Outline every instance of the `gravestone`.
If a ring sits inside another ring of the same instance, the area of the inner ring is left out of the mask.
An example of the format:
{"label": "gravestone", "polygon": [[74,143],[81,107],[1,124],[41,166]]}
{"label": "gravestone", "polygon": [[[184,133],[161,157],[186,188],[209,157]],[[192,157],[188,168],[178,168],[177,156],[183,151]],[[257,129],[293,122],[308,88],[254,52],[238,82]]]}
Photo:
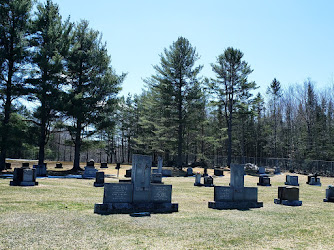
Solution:
{"label": "gravestone", "polygon": [[38,182],[36,182],[36,178],[35,169],[21,168],[15,168],[14,170],[13,181],[10,181],[10,186],[33,186],[38,185]]}
{"label": "gravestone", "polygon": [[62,163],[56,163],[56,167],[54,168],[61,169],[63,168]]}
{"label": "gravestone", "polygon": [[105,174],[104,172],[96,172],[96,181],[94,183],[94,187],[102,187],[104,186],[104,182]]}
{"label": "gravestone", "polygon": [[298,186],[299,186],[298,180],[298,176],[294,176],[286,175],[286,180],[285,185]]}
{"label": "gravestone", "polygon": [[44,163],[42,164],[44,165],[33,165],[33,167],[36,171],[35,172],[37,177],[46,177],[47,175],[47,170],[46,165],[48,164]]}
{"label": "gravestone", "polygon": [[203,177],[208,176],[207,169],[207,167],[204,167],[204,170]]}
{"label": "gravestone", "polygon": [[274,170],[274,174],[276,175],[281,174],[281,172],[280,167],[275,167]]}
{"label": "gravestone", "polygon": [[91,179],[96,178],[96,172],[99,172],[97,171],[99,170],[95,169],[94,164],[94,160],[91,159],[87,164],[85,168],[83,175],[82,173],[82,178],[87,179]]}
{"label": "gravestone", "polygon": [[158,164],[157,165],[158,169],[158,173],[162,173],[163,161],[162,157],[159,156],[158,159]]}
{"label": "gravestone", "polygon": [[265,167],[259,167],[258,170],[258,174],[265,174]]}
{"label": "gravestone", "polygon": [[95,161],[92,159],[86,163],[86,166],[90,167],[94,167]]}
{"label": "gravestone", "polygon": [[131,178],[132,169],[128,169],[127,168],[126,173],[124,176],[124,177]]}
{"label": "gravestone", "polygon": [[312,175],[308,175],[308,179],[306,183],[307,184],[312,185],[321,186],[320,178],[319,178],[317,174],[310,174]]}
{"label": "gravestone", "polygon": [[230,186],[214,186],[214,201],[208,203],[208,208],[219,209],[241,209],[258,208],[263,207],[263,202],[257,202],[258,195],[257,191],[259,190],[255,187],[244,187],[244,166],[242,165],[232,164],[231,167]]}
{"label": "gravestone", "polygon": [[223,169],[215,168],[214,171],[214,175],[217,176],[224,176],[224,172]]}
{"label": "gravestone", "polygon": [[170,213],[178,211],[178,204],[171,203],[172,187],[171,185],[151,184],[151,176],[152,158],[151,156],[139,155],[134,154],[132,161],[132,176],[131,183],[105,183],[104,189],[103,204],[95,204],[94,213],[101,214],[127,214],[143,212],[160,213]]}
{"label": "gravestone", "polygon": [[276,199],[274,199],[274,203],[277,204],[285,205],[290,206],[300,206],[302,205],[302,201],[299,200],[299,188],[295,187],[278,187],[278,198]]}
{"label": "gravestone", "polygon": [[207,187],[213,187],[214,186],[213,181],[213,177],[211,176],[205,176],[204,179],[204,186]]}
{"label": "gravestone", "polygon": [[162,183],[162,174],[160,173],[152,173],[151,178],[151,183]]}
{"label": "gravestone", "polygon": [[99,163],[101,164],[100,168],[108,168],[107,163],[105,162],[103,163]]}
{"label": "gravestone", "polygon": [[327,202],[334,202],[334,187],[333,185],[329,185],[327,189],[326,190],[326,198],[322,201]]}
{"label": "gravestone", "polygon": [[117,177],[119,177],[119,171],[121,167],[121,163],[116,163],[116,167],[115,168],[117,171]]}
{"label": "gravestone", "polygon": [[11,169],[11,163],[7,163],[5,164],[6,168],[7,169]]}
{"label": "gravestone", "polygon": [[188,169],[187,167],[187,171],[186,176],[193,176],[193,168],[189,167]]}
{"label": "gravestone", "polygon": [[201,184],[201,178],[202,176],[200,172],[197,172],[195,176],[195,181],[194,186],[201,186],[204,184]]}
{"label": "gravestone", "polygon": [[29,168],[29,163],[25,162],[26,163],[22,163],[22,168]]}
{"label": "gravestone", "polygon": [[265,175],[260,175],[259,178],[259,182],[256,184],[259,186],[271,186],[270,181],[270,177],[269,179],[268,175],[267,175],[263,174]]}
{"label": "gravestone", "polygon": [[161,171],[163,177],[171,177],[172,175],[172,170],[168,169],[162,169],[162,173]]}

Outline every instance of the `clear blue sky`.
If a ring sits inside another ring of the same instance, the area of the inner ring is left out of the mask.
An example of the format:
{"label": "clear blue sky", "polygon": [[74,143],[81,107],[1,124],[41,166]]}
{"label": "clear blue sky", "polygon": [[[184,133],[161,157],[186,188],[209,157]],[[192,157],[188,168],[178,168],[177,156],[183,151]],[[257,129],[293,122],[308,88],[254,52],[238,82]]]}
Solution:
{"label": "clear blue sky", "polygon": [[334,84],[334,1],[328,0],[286,0],[274,1],[264,0],[260,1],[248,0],[170,0],[166,1],[152,0],[53,0],[60,5],[60,12],[64,18],[70,15],[72,21],[76,22],[82,19],[88,20],[91,27],[103,33],[103,40],[107,42],[108,50],[112,60],[112,65],[117,73],[128,72],[128,76],[123,84],[123,90],[121,94],[134,93],[140,94],[144,86],[143,79],[155,73],[151,65],[159,64],[159,54],[180,36],[187,38],[196,49],[201,58],[198,63],[205,65],[202,71],[203,76],[214,77],[210,64],[215,62],[217,56],[230,46],[240,49],[244,54],[244,58],[251,66],[254,71],[248,78],[257,82],[260,93],[265,94],[266,88],[275,77],[279,80],[284,88],[294,83],[302,83],[309,77],[314,81],[317,88],[321,90]]}

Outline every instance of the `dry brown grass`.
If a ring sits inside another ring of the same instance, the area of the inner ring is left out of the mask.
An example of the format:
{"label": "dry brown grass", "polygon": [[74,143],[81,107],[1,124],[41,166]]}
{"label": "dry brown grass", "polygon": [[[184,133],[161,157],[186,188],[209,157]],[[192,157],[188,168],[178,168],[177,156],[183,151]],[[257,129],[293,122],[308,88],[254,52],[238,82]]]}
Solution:
{"label": "dry brown grass", "polygon": [[[134,218],[127,215],[114,215],[102,216],[93,213],[94,203],[102,203],[103,189],[93,187],[94,180],[72,179],[52,179],[44,178],[38,179],[39,185],[34,187],[9,187],[9,179],[0,179],[0,249],[160,249],[300,249],[332,249],[334,233],[334,203],[323,203],[326,187],[334,182],[332,178],[321,177],[322,187],[305,185],[307,177],[299,175],[300,191],[300,199],[304,202],[302,207],[287,207],[274,204],[273,200],[277,195],[277,187],[283,185],[286,175],[279,175],[271,178],[272,187],[258,187],[259,200],[264,202],[264,208],[245,211],[233,210],[214,210],[208,208],[208,201],[213,201],[213,188],[193,187],[194,177],[181,177],[163,178],[165,184],[173,184],[173,202],[179,203],[179,212],[171,214],[154,214],[150,217]],[[109,169],[102,169],[107,174],[113,175],[105,182],[117,182],[115,166],[109,165]],[[229,173],[223,177],[214,178],[214,185],[229,185]],[[251,176],[245,176],[246,186],[255,186],[259,178]],[[131,166],[123,166],[120,172],[121,177],[125,174],[125,170]],[[52,164],[48,163],[48,169],[54,170]],[[70,169],[71,165],[67,164],[63,170]]]}

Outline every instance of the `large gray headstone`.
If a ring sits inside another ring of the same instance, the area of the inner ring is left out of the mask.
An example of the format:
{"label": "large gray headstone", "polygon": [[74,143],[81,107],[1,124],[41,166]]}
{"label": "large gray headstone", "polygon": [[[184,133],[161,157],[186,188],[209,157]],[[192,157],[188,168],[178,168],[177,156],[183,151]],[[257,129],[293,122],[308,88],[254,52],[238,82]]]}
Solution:
{"label": "large gray headstone", "polygon": [[230,186],[236,189],[243,188],[244,186],[244,167],[243,165],[233,164],[230,171],[231,172],[230,181]]}
{"label": "large gray headstone", "polygon": [[133,202],[138,203],[142,202],[146,202],[150,200],[150,193],[151,189],[150,188],[151,178],[152,156],[138,155],[134,154],[132,160],[132,172],[133,194]]}

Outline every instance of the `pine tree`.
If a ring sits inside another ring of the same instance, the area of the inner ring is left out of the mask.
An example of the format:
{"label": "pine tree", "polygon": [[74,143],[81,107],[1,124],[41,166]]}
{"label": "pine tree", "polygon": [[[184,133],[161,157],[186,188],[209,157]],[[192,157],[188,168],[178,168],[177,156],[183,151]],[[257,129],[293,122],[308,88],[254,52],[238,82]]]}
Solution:
{"label": "pine tree", "polygon": [[279,102],[282,95],[282,92],[280,83],[275,77],[272,82],[268,88],[267,91],[271,98],[270,102],[271,106],[270,110],[272,113],[273,119],[274,145],[274,149],[273,156],[277,158],[277,154],[278,134],[278,125],[280,112],[279,107]]}
{"label": "pine tree", "polygon": [[72,120],[73,124],[68,125],[68,129],[75,145],[75,154],[73,170],[80,170],[80,152],[82,141],[83,132],[86,127],[91,126],[90,132],[86,136],[90,136],[95,133],[94,124],[101,127],[102,121],[107,118],[105,114],[111,114],[115,108],[117,103],[117,94],[120,89],[119,86],[126,75],[117,76],[110,65],[110,58],[107,52],[106,45],[102,44],[99,32],[89,29],[87,21],[82,21],[76,25],[72,38],[72,42],[67,60],[67,70],[66,74],[67,80],[70,86],[64,98],[65,105],[64,108],[64,114]]}
{"label": "pine tree", "polygon": [[72,27],[68,20],[63,25],[62,19],[59,13],[58,5],[54,4],[49,0],[44,5],[40,3],[37,7],[36,17],[32,23],[32,32],[31,45],[33,49],[32,62],[35,67],[35,71],[32,78],[29,81],[32,86],[31,93],[33,98],[39,101],[40,105],[35,113],[40,132],[39,141],[39,147],[38,164],[43,165],[45,154],[45,146],[48,140],[51,122],[55,119],[62,90],[63,81],[62,80],[62,74],[64,67],[64,58],[67,55],[69,47],[69,41],[68,37]]}
{"label": "pine tree", "polygon": [[27,48],[28,26],[32,4],[32,0],[2,0],[0,3],[0,79],[0,93],[3,100],[3,107],[4,113],[2,121],[1,134],[1,142],[0,171],[5,168],[5,163],[7,148],[10,127],[9,126],[10,118],[12,110],[12,101],[24,93],[24,82],[23,77],[28,53]]}
{"label": "pine tree", "polygon": [[[153,110],[155,110],[160,113],[160,122],[155,124],[155,133],[163,138],[169,137],[171,142],[175,141],[177,149],[177,159],[176,163],[178,167],[182,167],[182,157],[184,150],[184,138],[186,129],[185,129],[187,117],[187,107],[193,100],[198,99],[198,95],[194,95],[193,92],[196,87],[199,80],[198,75],[203,66],[194,66],[199,57],[195,49],[186,38],[179,37],[177,41],[172,44],[169,49],[165,49],[163,54],[160,55],[160,65],[153,66],[157,74],[146,80],[151,92],[151,101]],[[170,149],[174,149],[172,143]]]}
{"label": "pine tree", "polygon": [[247,77],[252,71],[250,67],[246,62],[242,60],[243,54],[240,50],[230,47],[225,50],[223,54],[219,55],[217,59],[217,64],[211,64],[213,71],[217,74],[217,79],[211,81],[210,87],[218,100],[220,102],[224,105],[224,113],[227,130],[228,139],[227,146],[228,157],[227,160],[227,165],[230,166],[232,154],[232,138],[233,116],[236,111],[237,103],[243,98],[249,99],[251,95],[249,91],[256,88],[255,82],[248,82]]}

